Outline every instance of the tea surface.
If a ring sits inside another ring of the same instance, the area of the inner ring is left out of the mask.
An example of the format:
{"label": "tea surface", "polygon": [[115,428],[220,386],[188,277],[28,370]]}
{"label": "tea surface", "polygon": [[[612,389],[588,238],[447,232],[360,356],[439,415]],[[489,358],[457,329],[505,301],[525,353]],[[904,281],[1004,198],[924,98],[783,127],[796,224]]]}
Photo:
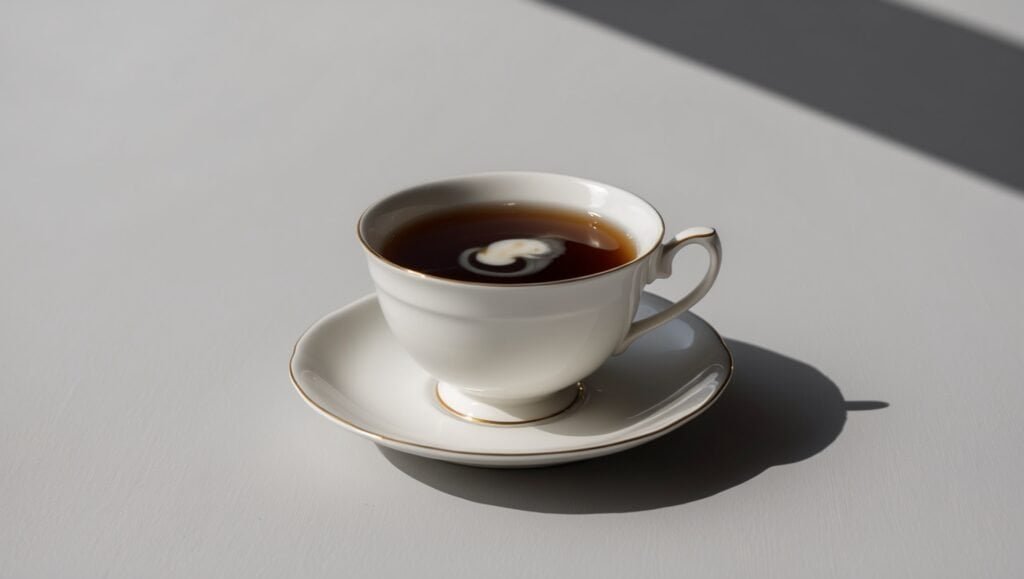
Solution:
{"label": "tea surface", "polygon": [[581,277],[609,270],[636,258],[635,243],[617,226],[596,214],[552,205],[513,203],[496,203],[463,206],[430,214],[399,228],[383,245],[381,254],[393,263],[418,272],[459,281],[505,284],[524,284],[550,282]]}

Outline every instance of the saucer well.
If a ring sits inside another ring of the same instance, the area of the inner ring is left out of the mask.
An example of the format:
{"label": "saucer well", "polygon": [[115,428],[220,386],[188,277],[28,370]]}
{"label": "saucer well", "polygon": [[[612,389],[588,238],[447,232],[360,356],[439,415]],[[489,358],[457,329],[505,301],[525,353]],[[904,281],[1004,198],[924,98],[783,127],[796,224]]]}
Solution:
{"label": "saucer well", "polygon": [[[583,379],[582,397],[567,411],[547,420],[512,426],[497,426],[464,420],[445,410],[436,395],[436,381],[419,368],[397,343],[385,322],[375,295],[368,295],[324,317],[307,330],[296,344],[290,363],[291,380],[304,400],[317,411],[345,428],[380,445],[416,455],[467,465],[495,467],[535,467],[587,459],[628,449],[663,435],[691,420],[714,403],[725,388],[732,373],[732,356],[720,336],[706,321],[688,312],[637,340],[626,352],[611,358],[593,374]],[[667,300],[646,292],[642,297],[637,318],[646,317],[671,305]]]}

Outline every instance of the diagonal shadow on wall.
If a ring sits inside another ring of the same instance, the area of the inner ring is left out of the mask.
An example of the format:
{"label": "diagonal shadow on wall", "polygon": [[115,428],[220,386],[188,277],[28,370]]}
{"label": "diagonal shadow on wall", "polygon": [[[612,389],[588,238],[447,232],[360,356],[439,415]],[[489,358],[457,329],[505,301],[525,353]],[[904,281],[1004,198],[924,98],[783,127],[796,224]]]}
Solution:
{"label": "diagonal shadow on wall", "polygon": [[756,0],[636,0],[628,2],[611,0],[542,0],[702,63],[996,181],[1024,191],[1024,49],[915,10],[876,0],[778,0],[767,2]]}

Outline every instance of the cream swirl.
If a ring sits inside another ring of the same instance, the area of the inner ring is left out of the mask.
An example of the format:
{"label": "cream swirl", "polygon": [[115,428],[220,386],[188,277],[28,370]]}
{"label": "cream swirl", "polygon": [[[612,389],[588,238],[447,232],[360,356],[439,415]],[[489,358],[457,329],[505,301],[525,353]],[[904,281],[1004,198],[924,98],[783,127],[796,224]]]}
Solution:
{"label": "cream swirl", "polygon": [[[519,277],[531,275],[542,271],[556,258],[565,253],[565,245],[562,240],[553,238],[517,238],[497,241],[486,246],[467,249],[460,254],[459,261],[460,267],[480,275],[498,277]],[[520,269],[512,271],[497,270],[492,268],[503,268],[517,263],[522,262]]]}

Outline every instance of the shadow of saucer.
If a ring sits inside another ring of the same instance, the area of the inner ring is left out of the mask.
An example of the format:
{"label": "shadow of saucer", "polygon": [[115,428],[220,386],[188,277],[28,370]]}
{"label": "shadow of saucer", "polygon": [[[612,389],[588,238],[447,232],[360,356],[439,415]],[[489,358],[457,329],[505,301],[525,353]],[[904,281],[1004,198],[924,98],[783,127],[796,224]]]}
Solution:
{"label": "shadow of saucer", "polygon": [[415,479],[448,494],[480,503],[537,512],[578,514],[640,511],[686,503],[708,497],[743,483],[772,466],[801,461],[821,451],[835,440],[844,426],[847,410],[870,410],[888,407],[884,402],[868,401],[846,402],[836,385],[818,370],[806,364],[759,347],[734,340],[726,340],[735,358],[735,375],[721,399],[703,415],[666,436],[632,450],[587,461],[546,468],[515,470],[475,468],[422,458],[380,447],[381,452],[394,466]]}

